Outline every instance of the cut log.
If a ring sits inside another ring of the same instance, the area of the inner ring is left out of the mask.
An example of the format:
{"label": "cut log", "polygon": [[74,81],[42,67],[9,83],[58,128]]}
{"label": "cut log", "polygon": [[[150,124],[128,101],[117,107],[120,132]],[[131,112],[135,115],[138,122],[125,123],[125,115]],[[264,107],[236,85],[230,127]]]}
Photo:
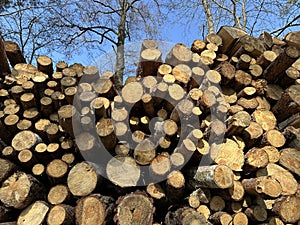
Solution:
{"label": "cut log", "polygon": [[135,192],[127,195],[118,199],[117,204],[118,204],[117,208],[117,212],[114,218],[114,221],[118,224],[123,225],[127,224],[138,225],[151,225],[153,220],[153,214],[155,209],[152,202],[152,199],[148,198],[145,194],[137,192]]}
{"label": "cut log", "polygon": [[299,169],[300,161],[300,157],[299,150],[294,148],[285,148],[280,151],[280,157],[279,164],[283,166],[289,170],[290,171],[300,176],[300,167]]}
{"label": "cut log", "polygon": [[192,52],[196,53],[201,54],[201,52],[205,49],[206,45],[204,41],[200,40],[194,40],[191,47]]}
{"label": "cut log", "polygon": [[273,129],[271,130],[269,130],[264,133],[263,138],[261,144],[264,145],[270,145],[274,147],[279,148],[285,145],[286,140],[283,134],[277,130]]}
{"label": "cut log", "polygon": [[50,225],[70,225],[74,224],[74,209],[73,207],[69,205],[61,204],[62,205],[57,205],[51,208],[47,216],[47,224]]}
{"label": "cut log", "polygon": [[22,211],[18,218],[17,223],[17,225],[35,225],[42,224],[46,222],[46,218],[47,214],[50,209],[50,207],[46,202],[42,201],[37,201],[35,202]]}
{"label": "cut log", "polygon": [[296,193],[298,186],[296,179],[294,177],[289,171],[278,165],[277,164],[269,163],[266,167],[257,171],[257,176],[270,176],[275,179],[279,182],[282,188],[282,195],[292,195]]}
{"label": "cut log", "polygon": [[300,198],[293,196],[286,196],[288,197],[283,197],[279,199],[276,201],[272,210],[274,212],[278,215],[279,215],[283,222],[284,221],[286,223],[295,223],[300,220],[300,210],[299,212],[298,207],[300,204]]}
{"label": "cut log", "polygon": [[46,172],[49,178],[51,183],[59,183],[65,180],[66,176],[67,176],[68,168],[67,164],[63,161],[59,159],[54,159],[48,164],[46,168]]}
{"label": "cut log", "polygon": [[211,166],[202,166],[195,169],[191,171],[189,171],[189,174],[192,174],[193,178],[196,182],[199,187],[212,188],[218,188],[225,189],[233,186],[233,174],[232,170],[228,167],[224,165],[215,165]]}
{"label": "cut log", "polygon": [[279,75],[281,74],[293,64],[297,59],[300,55],[300,50],[295,47],[291,46],[289,46],[284,49],[284,50],[265,70],[263,74],[263,76],[267,81],[271,83],[281,78]]}
{"label": "cut log", "polygon": [[95,170],[91,165],[86,162],[82,162],[77,164],[70,170],[67,180],[68,187],[71,193],[75,196],[86,196],[90,194],[96,188],[98,181],[98,176]]}
{"label": "cut log", "polygon": [[192,52],[186,45],[182,44],[176,44],[171,50],[166,57],[166,63],[172,66],[173,67],[179,64],[185,64],[189,65],[189,61],[190,63],[192,59]]}
{"label": "cut log", "polygon": [[53,66],[52,59],[47,56],[39,56],[37,59],[38,70],[46,74],[50,77],[52,77],[53,71]]}
{"label": "cut log", "polygon": [[116,156],[111,159],[108,163],[106,167],[106,173],[108,177],[109,180],[114,184],[120,187],[130,187],[135,186],[137,185],[140,178],[140,167],[139,167],[134,159],[128,156]]}
{"label": "cut log", "polygon": [[242,182],[244,188],[246,193],[254,195],[259,195],[264,194],[273,198],[279,197],[280,196],[282,192],[282,188],[279,182],[275,179],[271,177],[265,176],[260,176],[262,177],[247,179],[243,179]]}
{"label": "cut log", "polygon": [[233,27],[226,26],[222,26],[218,32],[217,33],[222,39],[222,41],[223,45],[221,46],[220,51],[222,53],[228,53],[229,51],[233,46],[237,39],[247,34],[246,32],[240,29]]}
{"label": "cut log", "polygon": [[3,186],[0,189],[0,200],[5,204],[10,207],[18,209],[22,209],[26,207],[30,204],[37,199],[43,199],[44,192],[44,188],[42,184],[38,180],[32,176],[23,172],[16,172],[6,180],[3,182]]}
{"label": "cut log", "polygon": [[295,32],[291,32],[287,34],[284,38],[284,41],[290,46],[294,46],[298,48],[299,50],[300,48],[300,32],[298,31],[293,31]]}
{"label": "cut log", "polygon": [[41,140],[39,136],[31,131],[27,130],[19,132],[15,135],[12,141],[12,147],[17,151],[19,151],[27,149],[31,149],[39,143],[41,142]]}
{"label": "cut log", "polygon": [[112,222],[110,218],[113,208],[114,207],[111,198],[105,198],[105,196],[102,197],[98,195],[90,195],[79,200],[75,208],[75,215],[76,225],[102,225],[106,223],[107,222],[108,224]]}
{"label": "cut log", "polygon": [[71,196],[68,188],[66,185],[59,184],[52,187],[48,193],[47,198],[48,202],[52,204],[52,205],[56,205],[68,202]]}
{"label": "cut log", "polygon": [[19,63],[26,63],[26,61],[17,43],[10,41],[5,41],[4,44],[6,54],[12,67]]}
{"label": "cut log", "polygon": [[273,105],[272,111],[276,116],[278,122],[282,122],[282,121],[290,116],[299,112],[299,106],[300,104],[298,96],[299,96],[300,89],[300,85],[293,85],[288,88],[285,91],[281,97],[274,106]]}

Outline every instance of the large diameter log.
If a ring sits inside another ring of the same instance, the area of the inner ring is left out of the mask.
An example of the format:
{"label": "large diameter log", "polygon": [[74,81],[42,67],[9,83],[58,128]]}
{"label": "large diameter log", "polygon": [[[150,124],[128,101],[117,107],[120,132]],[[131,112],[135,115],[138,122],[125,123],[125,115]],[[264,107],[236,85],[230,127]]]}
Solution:
{"label": "large diameter log", "polygon": [[86,162],[82,162],[77,164],[70,170],[67,180],[68,187],[71,193],[75,196],[86,196],[90,194],[96,188],[98,181],[98,176],[95,170],[91,165]]}
{"label": "large diameter log", "polygon": [[269,163],[266,167],[257,171],[257,176],[270,176],[275,179],[279,182],[282,188],[282,195],[292,195],[296,193],[297,192],[298,184],[295,178],[294,177],[289,171],[278,165],[273,163]]}
{"label": "large diameter log", "polygon": [[300,176],[300,166],[299,168],[300,162],[300,157],[299,150],[294,148],[285,148],[287,149],[282,149],[280,153],[280,157],[279,164],[283,166],[289,170],[290,171]]}
{"label": "large diameter log", "polygon": [[46,222],[46,217],[50,207],[46,202],[42,201],[37,201],[35,202],[22,211],[18,218],[17,223],[17,225],[38,225],[42,224]]}
{"label": "large diameter log", "polygon": [[140,177],[140,167],[139,167],[134,159],[128,156],[116,156],[118,157],[113,157],[108,163],[106,167],[106,173],[108,177],[109,180],[114,184],[119,186],[120,187],[129,187],[136,186]]}
{"label": "large diameter log", "polygon": [[220,48],[220,53],[224,53],[225,54],[229,52],[229,51],[233,46],[236,40],[241,37],[246,35],[247,33],[244,31],[240,29],[233,27],[226,26],[222,26],[218,32],[217,33],[222,39],[223,44],[222,45]]}
{"label": "large diameter log", "polygon": [[287,34],[284,38],[284,41],[290,46],[294,46],[298,48],[299,50],[300,48],[300,32],[298,31],[293,31],[295,32],[291,32]]}
{"label": "large diameter log", "polygon": [[5,50],[4,44],[2,39],[0,36],[0,66],[1,64],[0,71],[0,76],[3,77],[5,75],[9,74],[11,71],[7,60],[7,56]]}
{"label": "large diameter log", "polygon": [[232,170],[228,167],[224,165],[215,165],[211,166],[202,166],[197,168],[193,171],[189,171],[192,175],[193,173],[193,178],[196,182],[199,187],[212,188],[218,188],[225,189],[233,186],[233,174]]}
{"label": "large diameter log", "polygon": [[270,83],[280,79],[280,75],[294,63],[300,55],[300,50],[293,46],[288,46],[265,70],[263,74],[264,78]]}
{"label": "large diameter log", "polygon": [[21,151],[27,149],[31,149],[39,143],[41,142],[41,140],[39,136],[31,131],[27,130],[19,132],[15,135],[12,141],[12,147],[17,151]]}
{"label": "large diameter log", "polygon": [[299,97],[300,91],[300,85],[293,85],[288,88],[285,91],[275,105],[273,106],[272,111],[275,114],[278,121],[281,122],[285,119],[292,115],[298,113],[296,112],[300,112],[300,101],[298,95]]}
{"label": "large diameter log", "polygon": [[32,176],[23,172],[16,172],[6,180],[3,182],[3,186],[0,189],[0,200],[5,204],[11,207],[18,209],[22,209],[26,207],[34,201],[34,200],[43,198],[44,192],[42,184],[38,180]]}
{"label": "large diameter log", "polygon": [[147,197],[144,193],[135,192],[119,198],[117,202],[118,206],[117,207],[117,212],[115,215],[114,219],[117,224],[122,225],[130,224],[133,225],[152,225],[153,218],[153,214],[155,209],[151,199]]}
{"label": "large diameter log", "polygon": [[279,196],[282,192],[282,188],[279,182],[275,179],[271,177],[266,176],[262,176],[262,177],[246,179],[242,180],[242,183],[246,193],[252,194],[253,195],[257,195],[264,194],[273,198],[275,198]]}
{"label": "large diameter log", "polygon": [[26,61],[17,43],[10,41],[5,41],[4,44],[5,49],[6,53],[7,56],[12,67],[19,63],[26,63]]}
{"label": "large diameter log", "polygon": [[109,204],[112,204],[110,199],[106,199],[109,201],[104,201],[97,195],[89,195],[91,196],[84,197],[79,200],[75,208],[75,219],[76,225],[103,225],[107,222],[109,225],[109,220],[108,215],[111,214],[112,208]]}
{"label": "large diameter log", "polygon": [[283,197],[279,199],[277,199],[272,210],[274,212],[278,215],[279,215],[282,220],[286,223],[295,223],[300,220],[300,212],[299,208],[300,202],[300,198],[295,196],[286,196],[288,197]]}
{"label": "large diameter log", "polygon": [[174,67],[175,66],[179,64],[188,64],[192,59],[192,52],[186,45],[182,44],[176,44],[171,50],[166,57],[166,63]]}

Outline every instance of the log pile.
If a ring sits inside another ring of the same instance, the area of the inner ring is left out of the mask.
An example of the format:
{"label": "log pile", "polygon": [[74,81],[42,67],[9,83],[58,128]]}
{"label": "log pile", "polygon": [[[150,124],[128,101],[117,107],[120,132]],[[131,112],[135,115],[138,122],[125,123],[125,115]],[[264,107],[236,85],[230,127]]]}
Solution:
{"label": "log pile", "polygon": [[273,38],[265,32],[256,38],[236,28],[224,26],[215,34],[210,34],[203,40],[195,40],[190,48],[180,43],[175,45],[163,60],[157,41],[144,40],[141,49],[137,75],[127,79],[122,90],[116,90],[113,72],[99,73],[97,67],[59,62],[54,65],[51,58],[44,56],[37,57],[37,67],[27,64],[15,43],[0,41],[0,183],[0,224],[34,225],[45,224],[63,224],[67,225],[102,224],[223,224],[243,225],[250,224],[268,225],[283,224],[300,224],[300,47],[299,32],[292,32],[283,39]]}

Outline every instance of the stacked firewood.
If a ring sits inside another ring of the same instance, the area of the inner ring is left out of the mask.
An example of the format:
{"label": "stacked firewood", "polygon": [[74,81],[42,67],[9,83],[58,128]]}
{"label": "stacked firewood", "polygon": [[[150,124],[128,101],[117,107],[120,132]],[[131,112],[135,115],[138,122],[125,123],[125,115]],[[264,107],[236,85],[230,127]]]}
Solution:
{"label": "stacked firewood", "polygon": [[164,60],[156,40],[143,40],[136,76],[128,77],[121,91],[116,89],[113,72],[100,73],[96,66],[84,66],[78,63],[70,65],[62,61],[53,66],[52,59],[46,56],[38,56],[36,67],[26,63],[17,45],[12,42],[0,42],[0,183],[0,224],[12,225],[103,224],[205,224],[240,225],[253,224],[268,225],[291,224],[300,225],[300,32],[291,32],[284,39],[274,38],[264,31],[257,39],[236,28],[224,26],[215,34],[210,34],[203,40],[195,40],[190,48],[181,43],[174,45]]}

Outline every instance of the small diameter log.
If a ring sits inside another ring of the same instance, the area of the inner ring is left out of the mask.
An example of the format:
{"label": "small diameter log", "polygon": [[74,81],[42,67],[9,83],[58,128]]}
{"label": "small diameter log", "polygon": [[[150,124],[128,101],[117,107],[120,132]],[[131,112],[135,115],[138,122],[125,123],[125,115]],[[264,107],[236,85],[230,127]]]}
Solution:
{"label": "small diameter log", "polygon": [[25,150],[21,150],[18,155],[18,159],[22,166],[23,167],[30,170],[34,165],[37,162],[32,152],[33,151],[31,151],[27,149],[23,149]]}
{"label": "small diameter log", "polygon": [[21,95],[20,100],[22,106],[24,110],[38,106],[37,105],[35,99],[35,97],[33,93],[25,93]]}
{"label": "small diameter log", "polygon": [[233,174],[232,170],[228,167],[224,165],[214,165],[212,166],[202,166],[195,169],[191,171],[193,175],[192,174],[193,178],[194,179],[199,187],[212,188],[218,188],[225,189],[233,186]]}
{"label": "small diameter log", "polygon": [[273,207],[272,211],[279,215],[283,222],[288,223],[295,223],[300,220],[300,212],[299,208],[300,202],[300,198],[295,196],[286,196],[288,197],[284,197],[277,199]]}
{"label": "small diameter log", "polygon": [[68,134],[72,137],[74,137],[74,134],[72,120],[79,121],[78,116],[79,116],[77,111],[75,107],[71,105],[65,105],[61,107],[60,107],[58,111],[59,123],[67,134]]}
{"label": "small diameter log", "polygon": [[206,43],[204,41],[200,40],[194,40],[191,47],[191,51],[195,53],[201,54],[201,52],[205,49],[206,45]]}
{"label": "small diameter log", "polygon": [[53,71],[53,66],[52,59],[47,56],[39,56],[37,59],[37,64],[38,70],[46,74],[50,77],[52,77]]}
{"label": "small diameter log", "polygon": [[97,122],[96,127],[97,134],[98,134],[105,148],[109,151],[113,151],[115,147],[117,142],[116,135],[114,131],[113,123],[112,119],[101,118],[99,122]]}
{"label": "small diameter log", "polygon": [[268,154],[261,148],[251,148],[245,155],[245,171],[250,172],[266,166],[269,162]]}
{"label": "small diameter log", "polygon": [[217,71],[221,74],[222,78],[222,79],[221,83],[225,85],[229,83],[234,77],[235,73],[235,68],[232,64],[227,61],[223,61],[215,70]]}
{"label": "small diameter log", "polygon": [[36,201],[21,212],[22,213],[18,216],[17,225],[33,225],[42,224],[46,222],[46,217],[50,207],[47,202],[41,201]]}
{"label": "small diameter log", "polygon": [[34,201],[34,200],[43,198],[44,192],[44,188],[38,180],[32,176],[23,172],[16,172],[6,180],[3,182],[3,186],[0,189],[0,200],[6,205],[18,209],[22,209],[26,207]]}
{"label": "small diameter log", "polygon": [[142,51],[140,56],[140,60],[137,72],[137,76],[145,77],[148,76],[152,76],[156,75],[159,67],[162,63],[162,58],[161,60],[162,54],[159,49],[153,49],[149,48]]}
{"label": "small diameter log", "polygon": [[156,154],[156,147],[153,142],[148,139],[144,139],[135,147],[133,155],[137,163],[141,165],[147,165],[151,163],[151,162],[154,158]]}
{"label": "small diameter log", "polygon": [[47,197],[48,202],[52,204],[52,205],[56,205],[69,202],[70,197],[70,193],[68,188],[66,185],[58,184],[60,185],[53,186],[49,191]]}
{"label": "small diameter log", "polygon": [[263,74],[264,78],[270,83],[280,79],[280,75],[294,63],[300,55],[300,50],[293,46],[289,46],[284,49],[284,50],[265,70]]}
{"label": "small diameter log", "polygon": [[0,76],[3,77],[8,74],[10,74],[11,71],[7,60],[7,56],[5,51],[5,47],[2,39],[0,36],[0,66],[1,64],[0,72]]}
{"label": "small diameter log", "polygon": [[213,224],[216,224],[227,225],[231,223],[232,223],[232,216],[229,214],[225,212],[219,211],[221,212],[217,212],[213,214],[209,217],[209,220],[213,222]]}
{"label": "small diameter log", "polygon": [[10,41],[5,41],[4,44],[6,54],[11,65],[13,68],[16,64],[21,63],[26,63],[26,61],[17,43]]}
{"label": "small diameter log", "polygon": [[54,159],[48,164],[46,168],[46,172],[51,183],[59,183],[64,181],[67,175],[68,170],[68,166],[65,162],[60,159]]}
{"label": "small diameter log", "polygon": [[271,176],[272,178],[277,180],[280,184],[282,188],[282,195],[292,195],[296,193],[297,192],[298,184],[296,180],[292,174],[289,171],[278,165],[273,163],[269,163],[266,167],[261,169],[256,172],[257,176]]}
{"label": "small diameter log", "polygon": [[2,149],[2,154],[1,154],[3,158],[10,160],[14,162],[17,161],[17,156],[18,152],[12,147],[11,146],[7,146]]}
{"label": "small diameter log", "polygon": [[82,162],[77,164],[70,170],[67,180],[68,187],[71,193],[75,196],[86,196],[90,194],[96,187],[98,182],[98,176],[95,170],[91,165],[86,162]]}
{"label": "small diameter log", "polygon": [[243,178],[242,183],[246,193],[253,195],[259,195],[263,194],[269,196],[273,198],[275,198],[281,195],[282,191],[282,189],[280,183],[275,179],[271,177],[267,176],[263,176],[256,178],[244,179]]}
{"label": "small diameter log", "polygon": [[166,183],[166,195],[169,200],[174,203],[179,203],[183,196],[184,192],[185,182],[185,178],[181,171],[175,171],[177,170],[173,171],[168,175]]}
{"label": "small diameter log", "polygon": [[233,216],[232,224],[235,225],[248,225],[248,218],[245,213],[241,212],[239,212],[234,215]]}
{"label": "small diameter log", "polygon": [[166,57],[166,63],[172,66],[173,67],[179,64],[185,64],[189,65],[189,61],[190,63],[192,59],[192,52],[186,45],[179,43],[180,44],[176,44],[171,50]]}
{"label": "small diameter log", "polygon": [[75,218],[74,213],[74,209],[73,207],[69,205],[62,204],[60,205],[56,205],[49,210],[47,217],[47,224],[50,225],[70,225],[74,224],[74,220]]}
{"label": "small diameter log", "polygon": [[187,85],[187,84],[189,81],[192,74],[191,68],[188,65],[184,64],[177,64],[173,69],[172,73],[176,81],[183,84],[183,85]]}
{"label": "small diameter log", "polygon": [[60,62],[56,63],[56,72],[62,72],[62,70],[68,67],[68,64],[67,63],[63,61],[58,61]]}
{"label": "small diameter log", "polygon": [[114,184],[120,187],[129,187],[136,186],[140,177],[140,167],[139,167],[134,159],[128,156],[116,156],[111,159],[108,163],[106,167],[106,173],[108,177],[109,180]]}
{"label": "small diameter log", "polygon": [[251,84],[252,78],[252,76],[248,73],[242,70],[237,70],[235,74],[235,80],[234,89],[238,91],[247,86]]}
{"label": "small diameter log", "polygon": [[300,157],[299,150],[294,148],[285,148],[280,151],[280,157],[279,164],[283,166],[289,170],[290,171],[300,176],[300,169],[298,165],[300,164]]}
{"label": "small diameter log", "polygon": [[127,195],[118,199],[117,204],[118,204],[114,220],[117,224],[123,225],[127,224],[138,225],[151,225],[153,221],[153,214],[155,209],[153,205],[152,199],[148,198],[144,193],[135,192]]}
{"label": "small diameter log", "polygon": [[273,129],[272,130],[268,130],[268,131],[264,133],[263,138],[261,144],[264,145],[270,145],[274,147],[279,148],[285,145],[286,140],[283,134],[277,130]]}
{"label": "small diameter log", "polygon": [[152,160],[149,168],[150,172],[149,170],[150,175],[154,181],[159,181],[164,179],[168,176],[167,175],[171,169],[171,163],[169,157],[162,155],[158,155]]}
{"label": "small diameter log", "polygon": [[248,127],[243,130],[242,135],[244,141],[247,147],[251,147],[258,142],[258,140],[262,137],[263,133],[263,129],[262,129],[261,125],[255,122],[251,121]]}
{"label": "small diameter log", "polygon": [[257,205],[256,206],[252,206],[246,209],[245,212],[245,213],[250,220],[254,222],[261,222],[266,221],[268,216],[267,211],[263,206]]}
{"label": "small diameter log", "polygon": [[268,67],[270,63],[272,63],[277,57],[276,53],[272,51],[271,51],[267,50],[269,51],[264,51],[262,55],[257,59],[257,64],[258,64],[264,69]]}

